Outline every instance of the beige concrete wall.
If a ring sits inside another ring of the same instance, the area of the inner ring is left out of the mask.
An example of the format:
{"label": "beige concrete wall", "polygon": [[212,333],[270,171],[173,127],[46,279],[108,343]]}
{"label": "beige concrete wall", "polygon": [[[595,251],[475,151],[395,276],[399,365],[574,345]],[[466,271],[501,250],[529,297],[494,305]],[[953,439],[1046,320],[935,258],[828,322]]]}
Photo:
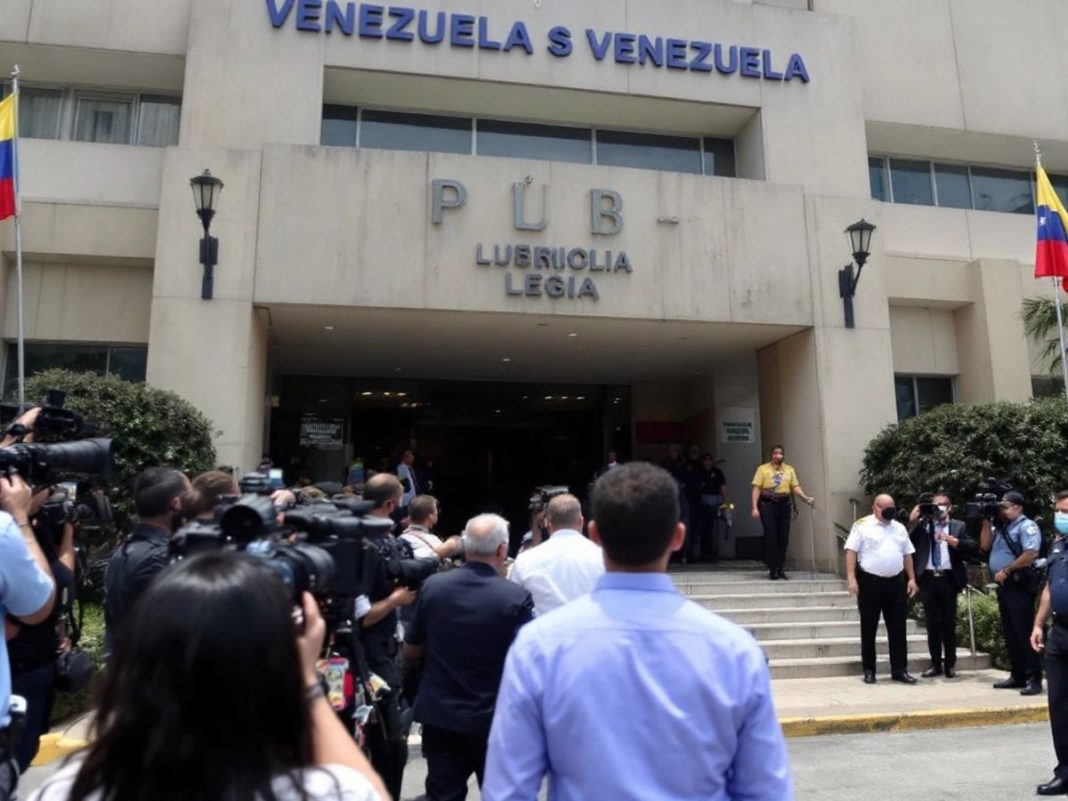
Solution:
{"label": "beige concrete wall", "polygon": [[161,192],[162,170],[165,150],[161,148],[31,139],[23,139],[20,144],[22,198],[26,202],[59,202],[82,205],[128,206],[157,209]]}
{"label": "beige concrete wall", "polygon": [[66,0],[6,0],[0,7],[0,41],[21,42],[36,44],[55,44],[70,47],[149,53],[180,54],[185,52],[188,35],[190,0],[94,0],[90,3],[71,3]]}
{"label": "beige concrete wall", "polygon": [[[149,336],[149,313],[152,297],[152,269],[144,266],[28,262],[24,264],[25,335],[28,340],[125,344],[147,344]],[[2,335],[4,339],[14,339],[17,335],[15,272],[13,268],[6,271]]]}
{"label": "beige concrete wall", "polygon": [[956,323],[953,311],[946,309],[891,305],[890,311],[891,335],[895,374],[953,376],[959,372],[956,335]]}

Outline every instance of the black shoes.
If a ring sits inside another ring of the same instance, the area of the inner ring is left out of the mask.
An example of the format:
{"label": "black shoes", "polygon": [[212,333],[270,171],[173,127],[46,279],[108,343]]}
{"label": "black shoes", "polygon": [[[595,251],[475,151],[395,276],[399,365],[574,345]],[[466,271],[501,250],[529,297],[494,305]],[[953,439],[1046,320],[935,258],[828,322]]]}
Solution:
{"label": "black shoes", "polygon": [[776,570],[773,570],[769,571],[769,579],[772,580],[778,580],[779,578],[779,574]]}
{"label": "black shoes", "polygon": [[956,677],[956,673],[955,668],[947,667],[944,670],[944,675],[947,679],[951,679]]}
{"label": "black shoes", "polygon": [[1027,696],[1039,695],[1042,691],[1042,685],[1040,681],[1029,680],[1026,684],[1020,691],[1020,695]]}
{"label": "black shoes", "polygon": [[1068,781],[1055,776],[1050,782],[1040,785],[1036,788],[1036,794],[1045,796],[1060,795],[1064,795],[1068,794]]}
{"label": "black shoes", "polygon": [[908,672],[902,671],[891,675],[891,680],[898,682],[912,685],[917,683],[917,679],[911,676]]}
{"label": "black shoes", "polygon": [[1025,682],[1016,679],[1010,676],[1010,677],[1002,681],[996,682],[992,685],[994,689],[1021,689],[1026,687]]}
{"label": "black shoes", "polygon": [[[921,673],[921,678],[931,678],[943,675],[943,671],[942,667],[932,665]],[[947,669],[947,672],[952,672],[952,669]]]}
{"label": "black shoes", "polygon": [[784,580],[789,580],[789,578],[783,569],[780,568],[778,572],[778,578]]}
{"label": "black shoes", "polygon": [[874,671],[865,670],[863,679],[864,683],[869,684],[876,684],[876,675]]}

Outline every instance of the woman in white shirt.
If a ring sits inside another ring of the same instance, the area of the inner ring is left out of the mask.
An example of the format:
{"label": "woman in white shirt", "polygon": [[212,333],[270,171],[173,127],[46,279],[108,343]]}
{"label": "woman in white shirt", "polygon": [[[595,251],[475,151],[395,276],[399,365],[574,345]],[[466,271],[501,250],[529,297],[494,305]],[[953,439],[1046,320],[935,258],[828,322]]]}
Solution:
{"label": "woman in white shirt", "polygon": [[260,560],[230,551],[197,555],[169,568],[152,583],[134,611],[127,634],[104,674],[90,745],[31,796],[31,801],[321,801],[384,801],[389,798],[381,782],[324,697],[314,670],[326,632],[316,603],[307,592],[303,598],[303,632],[296,630],[292,601],[281,580]]}

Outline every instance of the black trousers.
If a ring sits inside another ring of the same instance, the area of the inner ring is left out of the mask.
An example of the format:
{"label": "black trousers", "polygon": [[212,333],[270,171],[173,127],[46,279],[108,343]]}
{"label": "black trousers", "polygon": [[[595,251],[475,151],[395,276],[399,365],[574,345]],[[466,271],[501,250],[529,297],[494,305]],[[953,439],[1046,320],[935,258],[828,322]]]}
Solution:
{"label": "black trousers", "polygon": [[1049,630],[1045,651],[1045,664],[1048,683],[1048,706],[1053,742],[1058,764],[1055,769],[1055,776],[1068,780],[1068,624],[1055,623]]}
{"label": "black trousers", "polygon": [[876,671],[876,636],[880,614],[885,622],[888,635],[891,673],[907,672],[907,645],[906,634],[907,596],[904,572],[888,579],[865,572],[857,567],[858,605],[861,621],[861,651],[863,670]]}
{"label": "black trousers", "polygon": [[482,784],[489,735],[481,736],[464,734],[425,724],[422,728],[423,752],[427,762],[426,795],[427,801],[462,801],[466,798],[468,781],[472,773],[476,775],[480,788]]}
{"label": "black trousers", "polygon": [[39,746],[39,737],[49,731],[49,722],[55,694],[53,689],[54,677],[54,663],[49,663],[43,666],[20,672],[12,676],[12,692],[25,698],[27,705],[25,724],[17,747],[16,755],[20,773],[24,773],[37,753]]}
{"label": "black trousers", "polygon": [[400,799],[404,770],[408,756],[407,738],[409,726],[404,723],[401,706],[402,702],[401,690],[402,676],[395,662],[385,656],[389,648],[380,644],[375,644],[378,648],[374,658],[369,658],[369,669],[381,677],[393,688],[393,692],[379,701],[377,708],[381,716],[380,723],[370,723],[365,729],[366,744],[370,762],[381,777],[386,788],[394,799]]}
{"label": "black trousers", "polygon": [[1035,597],[1023,589],[1011,584],[997,588],[997,594],[1003,634],[1010,663],[1012,677],[1018,681],[1034,680],[1041,681],[1042,671],[1039,656],[1030,646],[1030,637],[1032,630],[1035,611]]}
{"label": "black trousers", "polygon": [[932,666],[951,668],[956,666],[956,613],[959,590],[951,574],[947,572],[940,576],[934,576],[930,571],[926,571],[919,577],[920,598],[923,605],[929,652]]}
{"label": "black trousers", "polygon": [[771,571],[776,572],[784,567],[789,540],[792,509],[792,504],[788,502],[762,502],[758,505],[764,533],[765,561]]}
{"label": "black trousers", "polygon": [[718,523],[720,506],[701,503],[699,507],[701,511],[702,526],[701,543],[702,555],[712,562],[718,561],[719,551],[719,538]]}

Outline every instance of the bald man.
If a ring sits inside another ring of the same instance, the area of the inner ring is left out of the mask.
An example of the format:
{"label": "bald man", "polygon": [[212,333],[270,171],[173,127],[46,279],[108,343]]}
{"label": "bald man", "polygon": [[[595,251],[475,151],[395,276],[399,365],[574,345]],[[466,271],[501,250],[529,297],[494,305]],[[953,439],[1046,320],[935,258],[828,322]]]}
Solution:
{"label": "bald man", "polygon": [[880,494],[874,498],[871,514],[856,521],[845,544],[847,580],[848,591],[857,598],[861,621],[861,656],[865,683],[872,684],[876,682],[876,655],[875,640],[880,613],[887,627],[892,680],[913,685],[917,681],[907,672],[907,650],[906,627],[907,600],[918,593],[912,555],[915,551],[904,526],[897,520],[898,511],[890,494]]}

